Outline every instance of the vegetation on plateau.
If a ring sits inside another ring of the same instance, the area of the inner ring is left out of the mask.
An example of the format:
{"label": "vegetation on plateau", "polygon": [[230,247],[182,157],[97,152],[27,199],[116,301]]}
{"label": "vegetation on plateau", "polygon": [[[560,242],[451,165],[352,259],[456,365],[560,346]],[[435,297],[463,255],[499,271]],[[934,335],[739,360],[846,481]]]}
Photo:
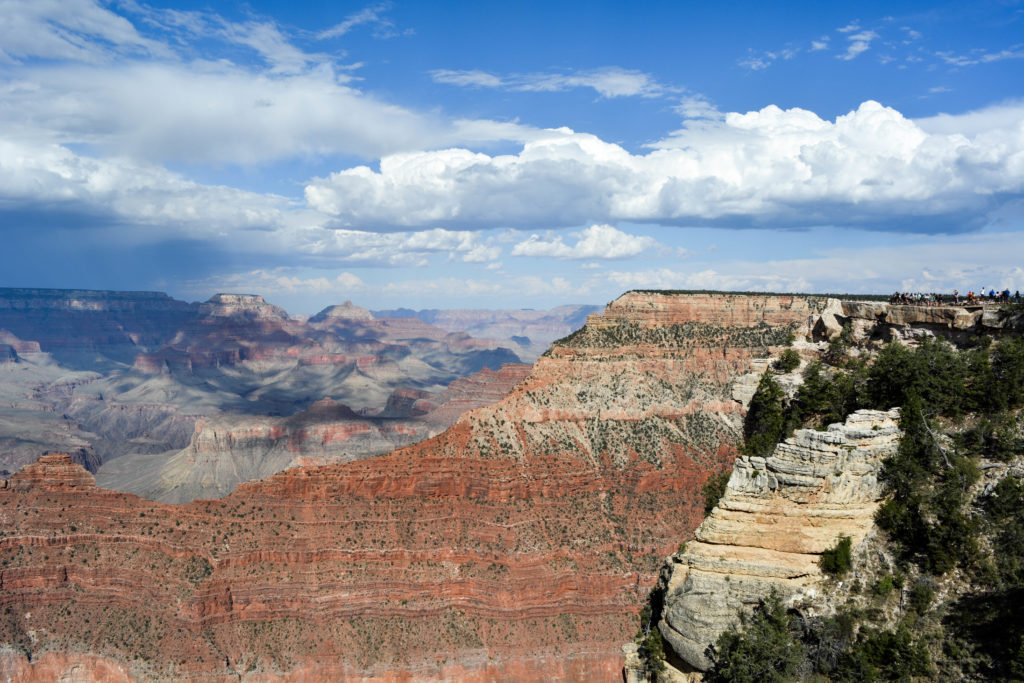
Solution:
{"label": "vegetation on plateau", "polygon": [[786,610],[778,595],[770,595],[733,630],[725,632],[709,651],[714,665],[707,676],[712,681],[853,680],[857,681],[967,678],[1024,680],[1024,515],[1022,412],[1024,405],[1024,339],[976,337],[963,349],[927,337],[914,347],[890,342],[868,360],[848,357],[853,343],[849,334],[838,335],[820,360],[807,365],[795,396],[788,401],[770,371],[765,373],[751,402],[744,431],[746,455],[769,456],[775,444],[801,426],[823,428],[859,408],[901,408],[901,439],[896,453],[884,462],[881,475],[887,495],[875,519],[884,533],[882,552],[893,562],[858,567],[849,538],[843,538],[820,558],[824,573],[844,582],[833,587],[841,603],[833,616],[808,618]]}

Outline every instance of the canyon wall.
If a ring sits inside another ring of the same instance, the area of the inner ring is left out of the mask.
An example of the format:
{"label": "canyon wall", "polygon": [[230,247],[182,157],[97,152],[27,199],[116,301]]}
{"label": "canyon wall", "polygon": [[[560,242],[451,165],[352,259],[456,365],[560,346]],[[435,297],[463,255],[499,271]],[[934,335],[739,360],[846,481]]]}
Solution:
{"label": "canyon wall", "polygon": [[[0,492],[0,626],[3,642],[37,662],[46,653],[85,653],[128,668],[134,678],[357,680],[368,675],[388,680],[618,680],[621,663],[619,644],[633,636],[637,612],[664,556],[690,535],[702,518],[704,479],[734,461],[744,409],[732,396],[735,382],[808,327],[827,302],[818,296],[632,293],[621,296],[582,330],[553,345],[528,376],[497,404],[469,412],[443,434],[389,454],[342,464],[294,468],[246,485],[224,499],[171,506],[89,486],[67,461],[50,458],[14,476]],[[396,406],[421,400],[407,395]]]}

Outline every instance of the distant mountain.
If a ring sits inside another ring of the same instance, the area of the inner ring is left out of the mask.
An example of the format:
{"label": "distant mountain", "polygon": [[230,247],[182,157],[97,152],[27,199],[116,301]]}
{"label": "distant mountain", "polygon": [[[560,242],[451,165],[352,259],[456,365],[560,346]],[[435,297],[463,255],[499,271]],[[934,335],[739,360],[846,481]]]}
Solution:
{"label": "distant mountain", "polygon": [[414,318],[449,331],[461,331],[477,337],[506,340],[514,344],[519,356],[525,360],[534,360],[554,341],[571,333],[584,325],[589,315],[599,312],[602,307],[594,305],[567,305],[545,310],[521,309],[427,309],[416,311],[407,308],[373,311],[373,315],[378,318]]}
{"label": "distant mountain", "polygon": [[[175,500],[187,499],[190,491],[223,496],[251,474],[265,476],[309,454],[308,462],[325,462],[376,454],[436,433],[458,418],[448,406],[444,422],[428,421],[425,414],[383,417],[397,392],[417,392],[422,404],[438,398],[455,379],[521,362],[514,343],[482,339],[414,319],[380,319],[348,301],[303,320],[253,294],[217,294],[204,303],[181,302],[162,293],[39,289],[0,289],[0,471],[13,472],[45,451],[64,451],[93,472],[108,464],[100,481],[150,496],[168,487],[152,483],[174,468]],[[197,488],[180,484],[193,479],[173,457],[215,426],[227,432],[258,424],[265,430],[300,412],[331,425],[339,420],[309,409],[324,399],[343,405],[355,414],[340,421],[402,420],[406,427],[384,429],[389,438],[361,439],[325,450],[306,439],[293,439],[288,458],[266,459],[267,444],[249,453],[238,447],[229,449],[235,465],[221,470],[210,486]],[[500,384],[508,374],[493,377]]]}

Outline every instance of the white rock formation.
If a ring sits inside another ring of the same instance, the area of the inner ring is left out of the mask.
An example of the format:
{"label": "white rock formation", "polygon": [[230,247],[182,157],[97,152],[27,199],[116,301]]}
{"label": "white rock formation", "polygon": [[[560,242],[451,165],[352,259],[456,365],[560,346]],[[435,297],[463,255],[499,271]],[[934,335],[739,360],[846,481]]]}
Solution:
{"label": "white rock formation", "polygon": [[722,500],[696,532],[696,540],[687,544],[684,552],[672,556],[670,566],[664,570],[665,607],[659,626],[668,645],[697,671],[711,665],[704,652],[724,630],[737,623],[739,609],[749,609],[774,588],[785,598],[813,588],[822,578],[818,563],[819,555],[846,535],[856,544],[868,534],[883,491],[878,479],[882,460],[896,451],[899,435],[897,410],[886,411],[856,411],[842,424],[832,424],[827,431],[801,430],[777,447],[770,458],[739,456]]}

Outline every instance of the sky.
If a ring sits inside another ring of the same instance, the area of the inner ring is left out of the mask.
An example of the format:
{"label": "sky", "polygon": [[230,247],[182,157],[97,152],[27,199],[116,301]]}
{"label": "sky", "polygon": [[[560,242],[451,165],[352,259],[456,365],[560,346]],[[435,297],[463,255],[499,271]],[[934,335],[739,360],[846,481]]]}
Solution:
{"label": "sky", "polygon": [[139,0],[0,0],[0,286],[159,290],[186,300],[204,300],[216,292],[255,292],[297,314],[348,300],[370,308],[545,308],[570,303],[605,303],[632,288],[874,293],[1024,288],[1024,1],[932,3],[598,2],[143,2]]}

